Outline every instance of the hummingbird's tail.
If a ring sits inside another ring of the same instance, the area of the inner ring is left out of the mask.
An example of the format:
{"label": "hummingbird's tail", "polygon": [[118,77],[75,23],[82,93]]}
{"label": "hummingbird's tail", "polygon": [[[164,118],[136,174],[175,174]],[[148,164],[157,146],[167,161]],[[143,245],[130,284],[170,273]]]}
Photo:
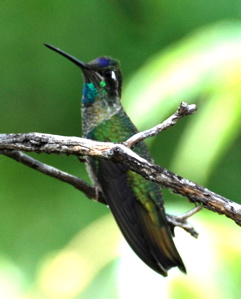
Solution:
{"label": "hummingbird's tail", "polygon": [[[102,188],[103,193],[110,208],[120,228],[128,243],[139,257],[150,267],[161,275],[166,276],[169,269],[177,266],[182,272],[186,273],[186,269],[173,241],[171,232],[165,214],[164,209],[158,210],[158,224],[153,222],[145,207],[140,202],[131,188],[128,182],[128,170],[124,165],[105,160],[99,160],[100,165],[98,173],[98,181]],[[159,209],[156,205],[155,209]]]}
{"label": "hummingbird's tail", "polygon": [[173,267],[178,267],[182,272],[187,273],[183,262],[177,250],[173,240],[169,226],[164,213],[162,211],[161,219],[162,217],[162,223],[160,226],[156,226],[151,220],[149,216],[146,213],[141,205],[138,205],[138,209],[139,215],[142,215],[142,223],[140,223],[143,228],[144,233],[143,237],[149,246],[151,253],[152,257],[156,260],[156,266],[154,270],[167,277],[167,271]]}

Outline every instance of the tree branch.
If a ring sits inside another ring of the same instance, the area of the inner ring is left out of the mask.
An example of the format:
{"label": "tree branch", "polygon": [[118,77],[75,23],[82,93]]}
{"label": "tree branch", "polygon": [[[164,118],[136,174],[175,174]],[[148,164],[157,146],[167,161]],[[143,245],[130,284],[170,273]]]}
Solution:
{"label": "tree branch", "polygon": [[17,161],[44,174],[57,179],[61,181],[69,184],[76,188],[78,190],[84,193],[88,198],[96,200],[101,203],[106,204],[106,202],[101,192],[98,192],[98,199],[96,189],[94,186],[91,186],[79,178],[60,170],[54,167],[41,162],[19,151],[15,150],[0,150],[0,154],[2,154]]}
{"label": "tree branch", "polygon": [[[79,156],[94,156],[103,159],[110,159],[124,164],[130,169],[141,175],[148,180],[155,182],[177,194],[186,197],[192,202],[219,214],[223,214],[232,219],[241,227],[241,205],[231,201],[193,182],[179,176],[163,168],[144,159],[131,150],[135,145],[139,141],[155,135],[173,125],[184,116],[192,114],[197,110],[196,105],[188,105],[183,102],[175,113],[162,123],[146,131],[137,133],[122,144],[116,144],[109,142],[100,142],[78,137],[68,137],[56,135],[37,133],[13,134],[0,134],[0,153],[9,157],[49,176],[54,177],[73,186],[79,190],[85,193],[87,197],[97,200],[105,205],[106,203],[102,193],[94,187],[87,184],[79,178],[40,162],[19,151],[42,153],[74,155]],[[201,209],[200,206],[183,215],[179,216],[166,215],[171,227],[180,226],[193,236],[197,238],[197,233],[191,225],[186,222],[188,218]]]}
{"label": "tree branch", "polygon": [[168,222],[169,222],[172,228],[173,225],[173,228],[178,227],[176,226],[180,227],[189,233],[194,237],[196,238],[198,237],[198,233],[195,230],[192,225],[190,225],[187,221],[187,219],[195,214],[201,210],[203,208],[200,206],[198,206],[184,214],[179,216],[175,216],[167,214],[166,214]]}
{"label": "tree branch", "polygon": [[147,179],[160,184],[163,187],[169,189],[173,192],[188,198],[192,203],[200,204],[205,208],[217,213],[223,214],[232,219],[239,225],[241,225],[241,205],[231,201],[193,182],[179,176],[155,164],[151,163],[144,159],[122,144],[115,144],[107,142],[100,142],[82,138],[72,137],[67,137],[56,135],[36,133],[27,133],[25,134],[0,134],[0,147],[1,153],[6,154],[3,150],[22,150],[28,152],[66,154],[93,156],[106,159],[111,159],[117,162],[121,162],[131,169]]}
{"label": "tree branch", "polygon": [[[56,168],[43,163],[19,151],[15,150],[0,150],[0,154],[7,156],[12,159],[38,171],[49,176],[71,185],[85,194],[89,198],[97,201],[103,204],[107,205],[107,204],[101,190],[98,190],[96,186],[91,186],[79,178],[75,176],[71,175]],[[172,230],[177,226],[181,227],[189,233],[194,237],[197,238],[198,234],[195,230],[192,225],[187,222],[189,216],[194,215],[189,212],[189,215],[187,218],[187,213],[183,215],[175,216],[171,215],[167,215],[167,219],[169,223]],[[201,207],[197,207],[192,210],[199,211]]]}
{"label": "tree branch", "polygon": [[197,110],[197,106],[195,104],[189,105],[185,102],[181,102],[179,106],[177,111],[167,119],[160,124],[152,128],[138,133],[134,135],[125,142],[124,143],[127,147],[132,148],[134,147],[136,143],[147,138],[155,136],[162,131],[167,129],[172,126],[176,124],[178,120],[179,120],[185,116],[191,115],[192,114]]}

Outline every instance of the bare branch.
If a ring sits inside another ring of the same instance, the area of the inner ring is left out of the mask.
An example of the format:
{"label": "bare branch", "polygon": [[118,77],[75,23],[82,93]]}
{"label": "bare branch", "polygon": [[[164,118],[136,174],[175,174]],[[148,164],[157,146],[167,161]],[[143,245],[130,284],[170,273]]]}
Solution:
{"label": "bare branch", "polygon": [[113,143],[109,143],[93,141],[88,139],[75,137],[68,137],[57,135],[37,133],[26,133],[22,134],[0,134],[0,149],[17,150],[21,150],[26,152],[45,153],[49,154],[53,153],[58,154],[71,154],[81,156],[81,155],[100,156],[104,157],[103,151],[110,148],[113,146]]}
{"label": "bare branch", "polygon": [[101,192],[98,192],[98,199],[97,196],[96,187],[92,186],[91,186],[79,178],[77,177],[62,171],[56,168],[41,162],[19,151],[13,150],[0,150],[0,154],[2,154],[19,162],[44,174],[57,179],[63,182],[67,183],[71,185],[78,190],[84,193],[88,198],[96,200],[101,203],[106,204],[106,202]]}
{"label": "bare branch", "polygon": [[29,152],[64,154],[82,155],[93,156],[106,159],[113,159],[114,161],[123,163],[132,170],[138,173],[147,179],[160,184],[162,187],[167,188],[180,195],[186,197],[192,202],[200,204],[207,209],[218,213],[223,214],[232,219],[239,225],[241,225],[241,205],[231,201],[193,182],[183,178],[167,170],[144,159],[122,144],[118,144],[99,142],[82,138],[72,137],[67,137],[55,135],[36,133],[29,133],[25,134],[4,134],[0,135],[0,149],[17,150],[21,150]]}
{"label": "bare branch", "polygon": [[192,202],[198,204],[207,209],[217,213],[225,215],[229,218],[233,219],[237,224],[241,226],[241,205],[231,201],[230,200],[215,193],[193,182],[171,172],[166,169],[159,166],[151,163],[140,157],[134,153],[129,149],[128,150],[122,146],[116,145],[116,148],[112,148],[112,152],[115,152],[115,160],[120,161],[126,165],[132,170],[138,173],[147,179],[159,183],[163,187],[171,190],[172,192],[188,198]]}
{"label": "bare branch", "polygon": [[167,214],[167,219],[171,227],[180,227],[182,228],[189,233],[194,237],[196,238],[198,237],[198,233],[197,232],[192,225],[187,222],[187,219],[192,216],[198,212],[203,208],[199,206],[198,206],[193,209],[182,215],[176,216],[171,215]]}
{"label": "bare branch", "polygon": [[190,105],[186,104],[188,103],[182,102],[178,108],[178,110],[172,115],[167,119],[160,124],[152,128],[138,133],[134,135],[130,138],[124,143],[127,147],[132,148],[134,147],[136,143],[147,138],[155,136],[162,131],[167,129],[172,126],[176,124],[178,120],[179,120],[185,116],[193,114],[197,109],[197,106],[194,104]]}
{"label": "bare branch", "polygon": [[[101,190],[97,190],[97,187],[91,186],[79,178],[75,176],[71,175],[56,168],[43,163],[19,151],[13,150],[0,150],[0,154],[7,156],[12,159],[38,171],[49,176],[71,185],[85,194],[89,198],[103,204],[107,205],[107,204]],[[189,233],[194,237],[197,238],[198,234],[192,226],[186,221],[188,217],[187,218],[185,213],[184,215],[178,216],[171,215],[167,215],[167,219],[173,231],[176,226],[177,226],[182,228]]]}

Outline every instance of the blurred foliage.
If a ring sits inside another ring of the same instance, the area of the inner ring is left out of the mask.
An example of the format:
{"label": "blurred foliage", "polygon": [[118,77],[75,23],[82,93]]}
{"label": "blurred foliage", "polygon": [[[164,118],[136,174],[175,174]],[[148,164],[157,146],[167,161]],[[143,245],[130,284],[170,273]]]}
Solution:
{"label": "blurred foliage", "polygon": [[[12,0],[0,2],[1,101],[0,107],[1,133],[34,131],[73,136],[81,136],[80,102],[82,83],[80,71],[66,60],[43,47],[42,43],[52,44],[86,62],[102,55],[110,55],[121,61],[124,78],[123,105],[139,129],[146,129],[160,122],[174,112],[181,101],[198,104],[198,111],[193,115],[185,118],[172,128],[149,140],[148,144],[156,162],[165,167],[201,184],[218,193],[240,203],[241,157],[240,119],[241,109],[241,7],[239,1],[185,1],[141,0],[137,1],[79,0],[65,1],[61,0],[21,1]],[[241,260],[240,228],[231,221],[204,210],[190,220],[201,234],[197,241],[177,228],[175,241],[188,270],[186,277],[174,268],[166,279],[146,267],[127,246],[106,207],[88,200],[80,193],[69,186],[31,170],[5,157],[0,155],[0,228],[0,297],[29,299],[36,298],[84,299],[161,298],[238,298]],[[88,180],[84,167],[75,157],[61,157],[32,154],[35,158]],[[167,210],[178,214],[192,207],[188,202],[164,190]]]}

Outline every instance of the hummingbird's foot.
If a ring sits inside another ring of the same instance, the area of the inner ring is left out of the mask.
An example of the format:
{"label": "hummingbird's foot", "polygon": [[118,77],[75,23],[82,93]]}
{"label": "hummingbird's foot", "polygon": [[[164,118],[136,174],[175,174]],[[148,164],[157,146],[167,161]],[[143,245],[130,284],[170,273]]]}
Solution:
{"label": "hummingbird's foot", "polygon": [[92,200],[106,205],[107,207],[108,205],[104,197],[102,192],[99,188],[99,187],[95,185],[96,186],[92,186],[94,189],[95,196],[91,198]]}
{"label": "hummingbird's foot", "polygon": [[168,221],[172,231],[174,232],[174,228],[177,226],[182,228],[196,238],[198,237],[198,233],[197,232],[192,225],[187,222],[187,219],[195,214],[201,210],[203,208],[200,206],[198,206],[189,211],[184,214],[177,216],[166,214],[167,218]]}

